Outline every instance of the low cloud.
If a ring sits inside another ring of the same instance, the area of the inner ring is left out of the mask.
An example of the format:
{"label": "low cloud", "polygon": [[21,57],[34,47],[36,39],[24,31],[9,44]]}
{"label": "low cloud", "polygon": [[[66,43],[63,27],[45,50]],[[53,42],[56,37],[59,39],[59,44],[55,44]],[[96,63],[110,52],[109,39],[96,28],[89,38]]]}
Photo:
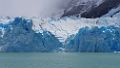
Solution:
{"label": "low cloud", "polygon": [[51,17],[56,15],[60,13],[61,13],[64,8],[62,7],[64,7],[63,4],[65,5],[66,2],[66,5],[69,0],[0,0],[0,16],[24,16],[31,17],[35,16],[46,17]]}

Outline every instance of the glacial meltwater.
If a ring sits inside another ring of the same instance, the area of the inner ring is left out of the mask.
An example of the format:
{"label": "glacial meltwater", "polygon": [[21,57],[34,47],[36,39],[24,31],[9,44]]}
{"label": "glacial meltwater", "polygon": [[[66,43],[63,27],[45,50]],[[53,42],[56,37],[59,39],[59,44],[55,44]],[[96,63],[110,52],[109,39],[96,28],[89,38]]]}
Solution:
{"label": "glacial meltwater", "polygon": [[120,54],[108,53],[0,53],[0,68],[120,68]]}

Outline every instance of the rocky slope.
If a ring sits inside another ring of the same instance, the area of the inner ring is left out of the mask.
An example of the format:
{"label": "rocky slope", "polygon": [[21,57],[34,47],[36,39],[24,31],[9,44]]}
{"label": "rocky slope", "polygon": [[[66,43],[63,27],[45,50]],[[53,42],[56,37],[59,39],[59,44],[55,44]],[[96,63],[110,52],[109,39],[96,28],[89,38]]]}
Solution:
{"label": "rocky slope", "polygon": [[[85,0],[85,2],[81,0],[75,0],[77,1],[73,0],[75,2],[70,1],[72,2],[69,4],[73,4],[68,8],[67,8],[62,16],[62,17],[69,16],[79,16],[87,18],[95,18],[103,16],[107,14],[113,9],[114,9],[118,8],[120,4],[120,0]],[[116,10],[115,9],[113,15],[111,15],[111,17],[115,14],[116,14],[117,12],[118,14],[120,9]]]}

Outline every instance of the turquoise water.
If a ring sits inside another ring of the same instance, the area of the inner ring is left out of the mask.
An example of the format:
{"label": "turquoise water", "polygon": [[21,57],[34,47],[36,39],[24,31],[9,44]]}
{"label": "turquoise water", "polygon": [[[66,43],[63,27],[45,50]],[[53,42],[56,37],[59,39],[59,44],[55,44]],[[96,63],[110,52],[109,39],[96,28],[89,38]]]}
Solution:
{"label": "turquoise water", "polygon": [[120,54],[115,54],[107,53],[101,54],[103,53],[0,53],[0,68],[120,68]]}

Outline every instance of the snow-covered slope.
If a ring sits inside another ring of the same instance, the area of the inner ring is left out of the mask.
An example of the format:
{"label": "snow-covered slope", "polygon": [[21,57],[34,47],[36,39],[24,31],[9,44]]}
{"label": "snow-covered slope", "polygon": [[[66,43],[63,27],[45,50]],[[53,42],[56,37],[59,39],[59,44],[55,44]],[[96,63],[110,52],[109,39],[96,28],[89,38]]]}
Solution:
{"label": "snow-covered slope", "polygon": [[104,0],[71,0],[68,4],[68,6],[65,10],[63,15],[62,16],[62,17],[67,16],[76,16],[80,15],[85,12],[87,12],[94,8],[95,7],[99,6]]}
{"label": "snow-covered slope", "polygon": [[106,14],[101,17],[120,17],[120,6],[119,6],[117,7],[116,7],[112,9]]}

